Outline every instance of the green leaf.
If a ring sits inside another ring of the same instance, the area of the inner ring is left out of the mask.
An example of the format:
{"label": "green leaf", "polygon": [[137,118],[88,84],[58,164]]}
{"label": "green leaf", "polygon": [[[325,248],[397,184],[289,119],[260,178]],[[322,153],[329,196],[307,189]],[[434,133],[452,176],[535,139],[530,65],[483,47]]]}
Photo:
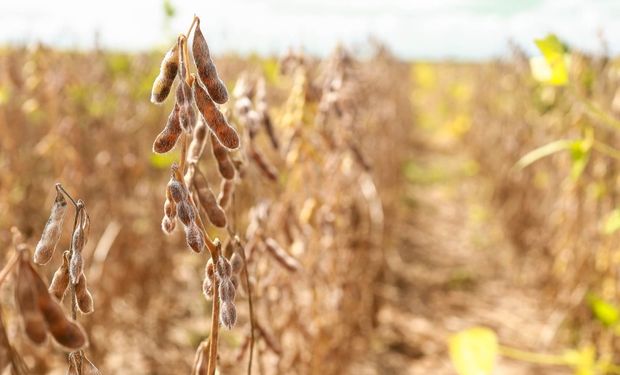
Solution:
{"label": "green leaf", "polygon": [[613,304],[602,299],[594,294],[590,294],[587,298],[588,304],[592,312],[597,319],[604,325],[608,327],[612,326],[618,323],[620,319],[620,310]]}
{"label": "green leaf", "polygon": [[540,159],[558,152],[570,149],[575,141],[573,140],[557,140],[529,152],[520,159],[516,164],[516,168],[522,169],[526,167]]}
{"label": "green leaf", "polygon": [[619,229],[620,229],[620,209],[615,209],[609,213],[606,218],[604,224],[603,229],[603,233],[607,235],[613,234],[615,232]]}
{"label": "green leaf", "polygon": [[458,333],[449,338],[449,344],[450,356],[453,364],[459,375],[487,375],[491,374],[498,354],[498,342],[496,334],[491,329],[480,327],[474,327]]}
{"label": "green leaf", "polygon": [[565,86],[568,82],[568,73],[565,49],[560,40],[554,34],[550,34],[543,39],[536,39],[535,44],[543,55],[549,69],[549,73],[547,77],[541,77],[544,82],[550,84],[558,86]]}

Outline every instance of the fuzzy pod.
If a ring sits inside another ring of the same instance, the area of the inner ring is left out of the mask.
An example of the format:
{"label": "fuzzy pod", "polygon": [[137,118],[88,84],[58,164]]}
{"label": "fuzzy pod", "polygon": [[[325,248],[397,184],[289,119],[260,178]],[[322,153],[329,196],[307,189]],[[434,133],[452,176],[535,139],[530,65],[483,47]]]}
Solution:
{"label": "fuzzy pod", "polygon": [[207,42],[200,28],[200,22],[199,20],[195,27],[192,49],[194,59],[200,79],[205,85],[210,95],[217,104],[225,104],[228,100],[228,93],[225,85],[219,77],[214,63],[211,58]]}
{"label": "fuzzy pod", "polygon": [[69,251],[65,251],[63,254],[62,264],[56,271],[54,274],[48,290],[58,301],[62,301],[63,297],[68,286],[70,280],[69,271]]}
{"label": "fuzzy pod", "polygon": [[74,252],[78,252],[81,253],[85,244],[85,235],[83,227],[80,225],[78,225],[72,237],[72,248]]}
{"label": "fuzzy pod", "polygon": [[178,213],[178,204],[183,201],[187,200],[188,194],[187,189],[178,181],[172,177],[168,183],[167,187],[168,193],[169,191],[170,196],[175,203],[177,203],[177,215]]}
{"label": "fuzzy pod", "polygon": [[205,211],[209,220],[214,226],[222,228],[226,226],[227,221],[225,212],[218,204],[214,194],[210,187],[206,178],[197,167],[195,171],[193,183],[197,193],[198,200]]}
{"label": "fuzzy pod", "polygon": [[241,256],[238,252],[234,252],[230,259],[230,261],[232,269],[232,273],[235,274],[239,274],[243,268],[243,260]]}
{"label": "fuzzy pod", "polygon": [[202,286],[202,290],[204,295],[207,300],[211,300],[213,296],[213,285],[214,281],[212,277],[209,277],[205,275]]}
{"label": "fuzzy pod", "polygon": [[220,190],[218,197],[218,204],[223,210],[227,209],[232,198],[234,191],[235,185],[234,180],[229,180],[223,179],[221,183]]}
{"label": "fuzzy pod", "polygon": [[277,181],[278,177],[278,172],[267,160],[254,146],[250,146],[248,152],[250,157],[255,163],[264,176],[273,181]]}
{"label": "fuzzy pod", "polygon": [[235,174],[235,169],[233,164],[229,157],[227,149],[221,145],[214,133],[211,133],[210,137],[212,149],[212,152],[217,162],[219,172],[222,177],[229,180],[234,178]]}
{"label": "fuzzy pod", "polygon": [[58,191],[48,220],[42,233],[41,238],[36,247],[34,255],[34,261],[36,264],[43,265],[48,263],[52,256],[62,233],[62,226],[67,208],[67,203],[63,194],[59,191]]}
{"label": "fuzzy pod", "polygon": [[79,278],[78,282],[75,287],[77,305],[80,311],[84,314],[88,314],[94,312],[94,305],[92,296],[88,289],[86,277],[82,274]]}
{"label": "fuzzy pod", "polygon": [[238,148],[240,144],[239,136],[236,130],[229,125],[225,117],[217,107],[208,93],[199,82],[199,80],[194,80],[193,86],[196,105],[210,129],[213,131],[222,145],[227,148],[233,150]]}
{"label": "fuzzy pod", "polygon": [[28,268],[28,262],[22,259],[19,265],[19,269],[17,275],[15,290],[15,299],[22,319],[25,332],[27,337],[35,344],[40,345],[46,341],[47,335],[47,330],[44,318],[39,309],[37,303],[37,296],[36,291],[33,287],[33,280]]}
{"label": "fuzzy pod", "polygon": [[151,95],[151,102],[155,104],[160,104],[167,98],[177,74],[179,66],[179,51],[178,46],[176,43],[166,54],[163,59],[160,66],[160,71],[153,84]]}
{"label": "fuzzy pod", "polygon": [[185,80],[181,80],[178,85],[175,94],[176,98],[176,102],[179,108],[179,123],[181,128],[186,132],[191,133],[196,120],[196,115],[193,106],[194,100],[192,90]]}
{"label": "fuzzy pod", "polygon": [[197,162],[201,157],[205,147],[206,143],[206,139],[209,132],[207,126],[204,121],[200,116],[194,128],[192,140],[189,146],[188,153],[188,162]]}
{"label": "fuzzy pod", "polygon": [[77,284],[81,275],[83,274],[83,258],[80,252],[76,251],[72,251],[69,266],[69,270],[70,280],[73,285]]}
{"label": "fuzzy pod", "polygon": [[213,297],[213,287],[215,279],[215,272],[213,264],[212,258],[209,258],[205,267],[205,273],[202,287],[204,296],[207,300],[211,300]]}
{"label": "fuzzy pod", "polygon": [[186,200],[185,200],[178,203],[177,208],[177,214],[179,219],[186,227],[193,223],[196,217],[196,214],[192,205]]}
{"label": "fuzzy pod", "polygon": [[215,272],[212,258],[209,258],[205,267],[205,277],[207,277],[213,280],[214,276],[215,276]]}
{"label": "fuzzy pod", "polygon": [[28,264],[27,270],[30,274],[33,281],[32,286],[35,290],[38,309],[41,313],[46,323],[47,329],[58,344],[70,351],[80,350],[88,344],[88,339],[82,327],[76,322],[67,318],[60,304],[50,295],[44,282],[32,267]]}
{"label": "fuzzy pod", "polygon": [[176,226],[176,221],[166,216],[164,216],[162,220],[161,226],[162,230],[165,234],[170,235],[174,230]]}
{"label": "fuzzy pod", "polygon": [[279,245],[277,241],[272,238],[266,238],[264,243],[269,253],[276,260],[284,267],[288,270],[292,272],[298,271],[301,267],[299,262],[295,258],[290,255]]}
{"label": "fuzzy pod", "polygon": [[219,295],[221,300],[225,302],[234,302],[236,292],[235,287],[233,283],[230,279],[225,279],[220,282],[219,287]]}
{"label": "fuzzy pod", "polygon": [[232,329],[236,322],[237,317],[235,304],[231,302],[223,301],[220,311],[220,321],[223,325],[229,329]]}
{"label": "fuzzy pod", "polygon": [[158,153],[165,153],[171,150],[176,144],[179,137],[182,133],[182,129],[180,123],[179,113],[180,109],[178,105],[175,104],[167,119],[166,125],[163,130],[159,133],[154,142],[152,148],[153,152]]}
{"label": "fuzzy pod", "polygon": [[186,236],[186,240],[188,245],[194,252],[199,253],[201,252],[205,245],[205,240],[203,234],[198,227],[196,223],[192,221],[185,229]]}
{"label": "fuzzy pod", "polygon": [[177,213],[176,207],[176,203],[171,199],[166,198],[164,205],[164,216],[170,219],[174,219],[176,217]]}
{"label": "fuzzy pod", "polygon": [[232,268],[230,263],[228,259],[222,256],[219,256],[215,268],[216,274],[220,280],[226,280],[230,278],[232,274]]}

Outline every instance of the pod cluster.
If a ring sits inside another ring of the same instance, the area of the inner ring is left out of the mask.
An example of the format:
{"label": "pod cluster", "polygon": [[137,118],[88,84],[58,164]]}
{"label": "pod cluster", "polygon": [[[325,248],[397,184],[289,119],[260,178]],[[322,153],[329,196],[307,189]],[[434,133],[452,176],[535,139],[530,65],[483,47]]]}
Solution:
{"label": "pod cluster", "polygon": [[68,351],[80,350],[86,346],[88,342],[86,334],[79,324],[66,316],[58,301],[51,295],[45,283],[32,266],[27,257],[26,252],[22,252],[19,262],[16,281],[15,298],[22,319],[25,332],[28,338],[34,343],[40,345],[46,342],[48,334],[62,347]]}
{"label": "pod cluster", "polygon": [[[226,87],[220,78],[210,54],[207,42],[200,28],[200,21],[197,17],[194,30],[191,50],[197,74],[190,73],[188,37],[180,36],[176,44],[165,54],[160,67],[160,71],[153,84],[151,95],[151,101],[156,104],[163,103],[171,91],[177,77],[179,78],[175,91],[175,102],[164,128],[155,139],[152,150],[157,153],[165,153],[171,150],[176,144],[183,132],[190,134],[202,119],[224,148],[233,150],[239,147],[240,142],[239,137],[235,129],[229,125],[225,117],[216,105],[228,102],[228,95]],[[193,155],[200,154],[200,148],[193,151]],[[203,134],[200,138],[205,139],[207,134]]]}
{"label": "pod cluster", "polygon": [[[172,175],[167,187],[165,207],[167,203],[174,204],[176,216],[183,225],[185,230],[187,245],[194,251],[198,253],[201,252],[205,245],[205,239],[203,234],[196,222],[196,213],[194,205],[190,199],[189,191],[182,180],[178,176],[178,167],[175,163],[173,167]],[[164,222],[169,218],[168,213],[165,208],[165,213]]]}
{"label": "pod cluster", "polygon": [[216,278],[218,287],[217,293],[222,303],[220,310],[220,323],[230,329],[234,326],[237,317],[235,303],[236,291],[239,285],[239,278],[243,265],[243,260],[239,254],[235,251],[229,260],[224,256],[219,256],[215,266],[210,258],[205,268],[205,277],[203,283],[203,293],[207,299],[211,299],[214,294],[213,286],[216,285]]}
{"label": "pod cluster", "polygon": [[[99,370],[88,360],[82,350],[88,343],[86,334],[81,326],[74,320],[66,317],[61,305],[67,291],[71,289],[71,302],[74,319],[77,311],[83,314],[88,314],[94,311],[93,297],[88,288],[84,267],[83,250],[88,241],[90,230],[90,219],[83,201],[72,199],[60,184],[56,184],[56,195],[49,218],[43,230],[41,238],[36,247],[33,258],[34,263],[41,265],[47,264],[53,256],[61,236],[67,209],[66,197],[70,199],[75,208],[74,224],[70,244],[70,249],[62,252],[62,262],[54,274],[48,287],[32,266],[27,257],[27,251],[21,249],[20,254],[21,258],[18,270],[16,289],[16,300],[23,318],[26,335],[36,344],[44,343],[49,333],[59,345],[69,351],[69,374],[100,374]],[[14,234],[14,242],[19,242],[15,238],[20,237]]]}

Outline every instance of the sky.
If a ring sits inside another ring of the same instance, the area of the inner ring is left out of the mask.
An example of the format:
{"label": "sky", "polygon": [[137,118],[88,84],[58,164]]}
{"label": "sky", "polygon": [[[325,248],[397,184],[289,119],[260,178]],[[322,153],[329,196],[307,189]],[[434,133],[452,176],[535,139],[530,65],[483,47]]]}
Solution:
{"label": "sky", "polygon": [[162,0],[111,0],[103,1],[67,0],[0,0],[0,44],[30,44],[36,42],[63,48],[92,48],[98,39],[101,46],[117,50],[140,51],[168,46],[178,33],[186,31],[194,13],[202,18],[201,26],[214,53],[257,53],[278,55],[290,47],[299,47],[318,55],[327,55],[339,41],[362,53],[369,50],[369,37],[385,42],[397,56],[413,59],[442,59],[481,60],[505,55],[509,52],[507,41],[512,39],[531,53],[536,52],[532,40],[553,32],[573,46],[592,52],[600,51],[600,31],[604,33],[613,54],[620,51],[620,0],[231,0],[209,1],[169,0],[175,10],[174,18],[166,19]]}

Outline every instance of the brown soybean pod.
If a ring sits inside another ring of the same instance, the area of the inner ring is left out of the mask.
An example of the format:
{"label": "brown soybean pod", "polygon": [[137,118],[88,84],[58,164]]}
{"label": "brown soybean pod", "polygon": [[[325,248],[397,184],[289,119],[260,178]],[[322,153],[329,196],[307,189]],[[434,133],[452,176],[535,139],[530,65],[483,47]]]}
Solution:
{"label": "brown soybean pod", "polygon": [[236,310],[234,303],[227,301],[223,301],[221,306],[220,315],[220,322],[229,329],[232,329],[236,322],[237,315]]}
{"label": "brown soybean pod", "polygon": [[218,204],[214,194],[210,187],[206,178],[196,166],[193,183],[197,193],[200,204],[205,211],[209,220],[214,226],[222,228],[226,227],[227,220],[225,212]]}
{"label": "brown soybean pod", "polygon": [[166,216],[164,216],[162,220],[161,226],[164,233],[168,235],[172,233],[176,226],[176,221]]}
{"label": "brown soybean pod", "polygon": [[75,285],[78,281],[80,276],[83,272],[83,257],[79,251],[72,251],[69,266],[69,271],[70,279],[71,283]]}
{"label": "brown soybean pod", "polygon": [[207,375],[208,369],[209,347],[210,347],[208,339],[201,342],[197,350],[195,357],[194,364],[192,370],[192,375]]}
{"label": "brown soybean pod", "polygon": [[230,279],[224,279],[226,280],[221,280],[219,287],[219,295],[221,300],[225,302],[234,302],[235,297],[236,293],[235,287],[233,283]]}
{"label": "brown soybean pod", "polygon": [[279,355],[282,354],[282,349],[280,345],[273,335],[268,331],[265,328],[258,320],[254,322],[258,332],[265,341],[268,347],[275,353]]}
{"label": "brown soybean pod", "polygon": [[176,144],[178,139],[182,132],[179,116],[179,107],[176,103],[174,107],[169,115],[166,125],[160,134],[156,138],[153,144],[153,152],[158,153],[165,153],[171,150]]}
{"label": "brown soybean pod", "polygon": [[27,267],[28,263],[25,259],[21,259],[19,265],[15,289],[15,299],[22,318],[26,335],[32,342],[39,345],[45,342],[47,335],[47,330],[44,318],[37,305],[37,298],[36,291],[33,286],[33,281]]}
{"label": "brown soybean pod", "polygon": [[250,158],[255,162],[259,169],[263,174],[265,176],[269,179],[273,181],[277,181],[278,173],[276,169],[271,165],[268,162],[263,155],[259,153],[253,145],[251,145],[248,150]]}
{"label": "brown soybean pod", "polygon": [[178,218],[186,227],[193,223],[196,217],[196,213],[192,205],[189,201],[185,200],[178,203],[177,210]]}
{"label": "brown soybean pod", "polygon": [[61,266],[57,270],[54,274],[48,290],[58,301],[62,301],[65,292],[68,286],[70,277],[69,274],[69,258],[68,260],[69,251],[65,251],[63,254],[63,258]]}
{"label": "brown soybean pod", "polygon": [[220,190],[218,197],[218,203],[221,208],[227,209],[232,197],[234,190],[235,185],[234,180],[229,180],[223,179],[221,183]]}
{"label": "brown soybean pod", "polygon": [[48,220],[42,233],[41,238],[36,247],[34,255],[34,263],[41,265],[47,264],[53,255],[54,251],[62,233],[62,226],[67,208],[67,203],[63,194],[57,190],[57,194]]}
{"label": "brown soybean pod", "polygon": [[186,240],[188,245],[194,252],[199,253],[201,252],[205,245],[205,240],[203,234],[198,227],[196,223],[192,221],[185,229],[186,235]]}
{"label": "brown soybean pod", "polygon": [[215,134],[222,145],[227,148],[233,150],[238,148],[240,144],[240,140],[236,130],[229,125],[225,117],[217,107],[207,92],[202,86],[196,78],[193,84],[195,101],[199,110],[207,124]]}
{"label": "brown soybean pod", "polygon": [[171,89],[173,83],[176,77],[179,65],[178,61],[179,57],[179,51],[178,46],[176,43],[166,54],[163,59],[160,68],[160,72],[153,84],[151,95],[151,102],[155,104],[161,104],[167,97]]}
{"label": "brown soybean pod", "polygon": [[225,104],[228,100],[228,93],[225,85],[219,77],[214,63],[211,58],[207,42],[200,28],[200,21],[198,21],[195,28],[192,49],[194,59],[198,72],[200,80],[205,84],[210,95],[217,104]]}
{"label": "brown soybean pod", "polygon": [[269,253],[283,266],[287,269],[292,272],[296,272],[300,267],[299,262],[285,251],[273,238],[267,238],[264,242]]}
{"label": "brown soybean pod", "polygon": [[206,143],[206,139],[208,132],[209,132],[203,119],[199,118],[194,129],[192,140],[189,147],[188,154],[188,162],[197,162],[200,158],[204,150]]}
{"label": "brown soybean pod", "polygon": [[219,172],[222,177],[229,180],[234,178],[235,174],[235,170],[234,166],[229,157],[228,152],[225,147],[220,144],[215,135],[211,132],[210,138],[212,147],[212,152],[217,162]]}
{"label": "brown soybean pod", "polygon": [[81,253],[85,244],[85,235],[84,230],[82,225],[78,225],[72,237],[72,247],[73,251],[76,251]]}
{"label": "brown soybean pod", "polygon": [[259,114],[261,118],[261,122],[266,131],[269,138],[274,149],[279,149],[279,144],[276,136],[271,118],[269,114],[268,109],[266,98],[266,87],[265,80],[262,76],[258,81],[256,85],[256,109]]}
{"label": "brown soybean pod", "polygon": [[30,274],[33,282],[32,286],[35,290],[37,297],[37,305],[46,323],[47,328],[57,343],[71,351],[79,350],[88,344],[87,337],[82,327],[76,322],[68,319],[65,315],[61,306],[50,295],[44,282],[32,267],[28,263],[26,269]]}
{"label": "brown soybean pod", "polygon": [[178,85],[176,91],[176,103],[179,107],[179,122],[182,129],[189,133],[192,129],[196,116],[193,107],[193,97],[191,88],[185,80],[181,80]]}
{"label": "brown soybean pod", "polygon": [[94,305],[92,296],[87,287],[87,281],[85,276],[82,273],[79,278],[78,282],[75,287],[76,295],[77,305],[80,311],[84,314],[88,314],[94,311]]}
{"label": "brown soybean pod", "polygon": [[231,265],[233,274],[239,274],[243,268],[243,262],[242,258],[239,254],[239,253],[235,251],[231,257],[230,260]]}
{"label": "brown soybean pod", "polygon": [[[177,180],[176,180],[174,174],[169,181],[167,187],[167,194],[169,194],[172,199],[177,205],[186,200],[188,196],[188,193],[185,187]],[[178,205],[177,207],[177,214],[178,212]]]}

